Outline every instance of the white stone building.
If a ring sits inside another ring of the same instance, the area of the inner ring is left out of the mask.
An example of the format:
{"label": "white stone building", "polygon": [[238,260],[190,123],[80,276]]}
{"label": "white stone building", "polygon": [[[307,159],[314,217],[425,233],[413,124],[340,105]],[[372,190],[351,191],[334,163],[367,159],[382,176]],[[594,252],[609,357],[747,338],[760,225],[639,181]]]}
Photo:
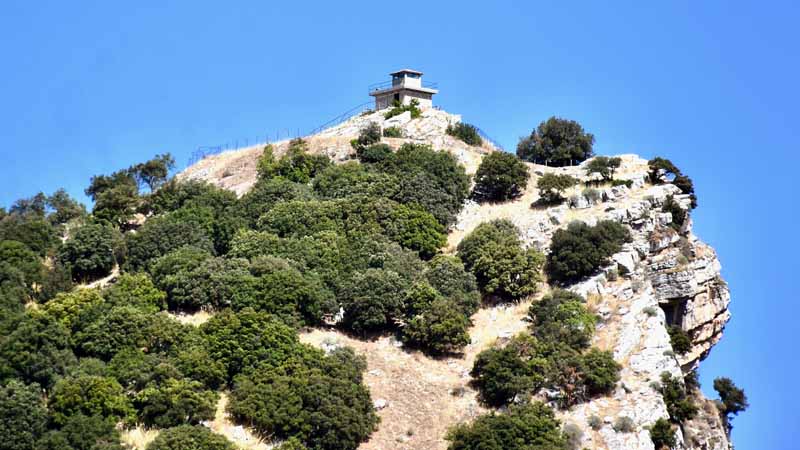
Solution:
{"label": "white stone building", "polygon": [[375,97],[375,109],[380,110],[391,106],[396,101],[404,105],[410,104],[412,100],[416,99],[419,103],[420,108],[424,109],[432,107],[432,96],[438,92],[434,83],[422,83],[422,77],[423,73],[421,72],[409,69],[403,69],[390,74],[393,78],[389,81],[369,86],[369,95]]}

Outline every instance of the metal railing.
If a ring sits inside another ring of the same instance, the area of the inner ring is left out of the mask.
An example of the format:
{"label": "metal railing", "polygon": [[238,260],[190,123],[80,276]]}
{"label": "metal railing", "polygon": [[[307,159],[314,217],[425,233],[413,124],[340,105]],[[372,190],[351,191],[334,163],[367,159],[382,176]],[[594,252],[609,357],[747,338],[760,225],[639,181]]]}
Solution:
{"label": "metal railing", "polygon": [[483,140],[488,142],[496,148],[500,150],[505,151],[504,147],[495,140],[488,135],[482,130],[476,126],[475,128],[479,135]]}
{"label": "metal railing", "polygon": [[318,133],[323,130],[340,124],[354,116],[371,110],[374,103],[373,101],[369,101],[352,108],[345,112],[322,124],[305,134],[305,136],[310,136]]}
{"label": "metal railing", "polygon": [[[403,82],[397,83],[396,84],[391,80],[383,82],[375,83],[368,85],[368,93],[372,93],[378,91],[384,90],[394,86],[401,87],[405,86]],[[422,88],[431,89],[438,89],[438,82],[428,82],[422,81],[420,85]],[[414,87],[409,86],[410,90]]]}

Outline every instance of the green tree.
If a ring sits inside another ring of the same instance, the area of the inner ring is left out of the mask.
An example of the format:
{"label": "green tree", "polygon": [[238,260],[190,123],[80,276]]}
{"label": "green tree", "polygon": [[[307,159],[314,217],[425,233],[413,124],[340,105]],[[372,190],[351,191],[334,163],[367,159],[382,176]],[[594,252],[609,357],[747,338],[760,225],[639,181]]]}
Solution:
{"label": "green tree", "polygon": [[522,334],[513,337],[506,347],[498,348],[490,348],[479,353],[472,368],[471,373],[475,387],[479,390],[482,400],[492,406],[500,406],[506,404],[519,395],[536,393],[540,388],[545,387],[547,373],[550,369],[550,363],[542,350],[543,345],[533,337]]}
{"label": "green tree", "polygon": [[668,332],[670,337],[670,341],[673,349],[677,354],[682,355],[686,354],[691,350],[693,345],[692,340],[688,333],[679,326],[675,325],[668,326]]}
{"label": "green tree", "polygon": [[49,400],[49,405],[53,412],[53,420],[59,424],[64,424],[71,415],[82,414],[89,416],[98,415],[105,417],[113,417],[119,420],[127,420],[132,418],[134,411],[122,388],[116,380],[108,377],[92,376],[79,376],[72,378],[63,378],[56,383]]}
{"label": "green tree", "polygon": [[475,185],[473,189],[473,196],[480,201],[503,201],[513,199],[521,195],[527,186],[528,180],[530,175],[526,165],[517,157],[508,153],[498,151],[490,153],[483,158],[475,174]]}
{"label": "green tree", "polygon": [[499,414],[493,412],[479,417],[472,423],[458,425],[449,431],[446,438],[450,443],[447,450],[565,450],[569,448],[566,438],[560,431],[561,426],[553,411],[541,402],[536,402],[510,407],[507,413]]}
{"label": "green tree", "polygon": [[587,174],[598,173],[604,181],[612,181],[616,170],[621,166],[622,159],[618,157],[597,156],[592,159],[589,162],[585,167]]}
{"label": "green tree", "polygon": [[153,159],[134,165],[129,170],[140,185],[144,184],[147,185],[151,192],[156,190],[166,182],[169,176],[169,171],[175,168],[175,161],[170,153],[156,155]]}
{"label": "green tree", "polygon": [[139,418],[145,425],[161,428],[176,426],[183,424],[197,424],[201,421],[213,419],[216,407],[217,396],[215,392],[208,390],[198,381],[169,379],[162,383],[145,388],[134,396],[133,405],[137,409]]}
{"label": "green tree", "polygon": [[474,273],[478,283],[484,294],[503,300],[514,300],[536,292],[537,284],[541,279],[540,273],[545,257],[533,248],[522,250],[517,227],[507,220],[495,220],[480,225],[461,241],[457,248],[458,254],[467,269]]}
{"label": "green tree", "polygon": [[456,122],[458,123],[448,125],[446,129],[446,134],[453,136],[471,146],[480,146],[484,143],[477,129],[478,128],[473,125],[461,122]]}
{"label": "green tree", "polygon": [[223,436],[212,431],[208,427],[197,425],[183,425],[166,429],[161,431],[153,441],[147,445],[146,450],[235,450],[237,447]]}
{"label": "green tree", "polygon": [[180,221],[170,215],[166,215],[153,218],[147,221],[137,232],[126,235],[126,240],[128,255],[126,266],[128,270],[137,271],[146,269],[152,260],[185,246],[192,246],[213,252],[213,244],[204,230],[196,223]]}
{"label": "green tree", "polygon": [[585,132],[583,128],[578,122],[551,116],[547,121],[543,122],[533,131],[529,137],[521,139],[517,147],[517,154],[521,159],[538,164],[560,167],[582,162],[593,155],[592,148],[595,140],[593,135]]}
{"label": "green tree", "polygon": [[531,325],[533,335],[542,340],[546,340],[563,342],[576,349],[588,348],[595,330],[597,317],[586,308],[584,299],[579,295],[566,290],[554,289],[553,291],[531,305],[528,315]]}
{"label": "green tree", "polygon": [[478,310],[480,297],[475,276],[466,270],[462,261],[456,257],[444,255],[437,255],[428,264],[428,269],[425,273],[425,277],[432,287],[438,291],[442,296],[453,300],[464,315],[468,317]]}
{"label": "green tree", "polygon": [[679,377],[673,377],[667,372],[661,373],[661,387],[660,391],[665,403],[671,420],[676,423],[682,423],[687,420],[691,420],[697,414],[698,408],[694,403],[691,396],[687,392],[682,381]]}
{"label": "green tree", "polygon": [[285,154],[276,160],[273,153],[273,148],[270,144],[265,148],[262,156],[258,163],[258,173],[260,179],[268,179],[278,177],[282,177],[290,181],[304,184],[309,182],[315,176],[331,164],[330,159],[324,155],[313,155],[308,153],[308,143],[301,138],[296,138],[290,142]]}
{"label": "green tree", "polygon": [[566,229],[558,229],[553,235],[545,269],[551,282],[562,284],[569,284],[593,273],[605,264],[612,255],[620,251],[623,243],[630,242],[630,233],[624,226],[612,221],[600,221],[594,226],[590,226],[582,222],[571,222]]}
{"label": "green tree", "polygon": [[55,319],[44,314],[30,315],[27,314],[20,316],[13,329],[0,340],[0,379],[16,378],[27,383],[37,383],[46,389],[50,388],[58,377],[62,376],[70,365],[74,364],[75,358],[70,348],[70,338],[68,330]]}
{"label": "green tree", "polygon": [[16,380],[10,380],[4,385],[0,386],[0,437],[0,450],[32,450],[37,439],[46,431],[48,419],[48,412],[43,399],[41,388],[36,384],[28,385]]}
{"label": "green tree", "polygon": [[466,317],[455,302],[449,299],[439,298],[434,300],[418,314],[411,318],[403,329],[403,339],[411,345],[419,347],[433,354],[441,354],[458,352],[470,343],[468,329],[471,324],[470,318]]}
{"label": "green tree", "polygon": [[53,211],[47,218],[52,224],[57,225],[64,224],[72,220],[85,217],[87,214],[85,206],[74,199],[62,188],[56,191],[47,198],[47,206]]}
{"label": "green tree", "polygon": [[729,435],[732,428],[731,422],[732,418],[731,415],[737,415],[741,412],[746,410],[749,406],[744,390],[736,386],[732,380],[726,377],[720,377],[715,379],[713,385],[714,389],[718,394],[720,398],[718,402],[718,408]]}
{"label": "green tree", "polygon": [[4,240],[0,242],[0,261],[14,268],[21,276],[21,284],[25,287],[28,292],[32,292],[33,283],[38,283],[42,280],[43,274],[45,269],[39,256],[26,245],[21,242],[13,240]]}
{"label": "green tree", "polygon": [[672,424],[667,420],[663,418],[659,418],[650,428],[650,436],[656,450],[673,449],[677,443],[674,430]]}
{"label": "green tree", "polygon": [[649,173],[650,182],[654,184],[660,184],[677,176],[682,175],[681,171],[669,160],[661,157],[656,157],[648,161]]}
{"label": "green tree", "polygon": [[116,427],[116,419],[112,417],[105,417],[98,415],[87,416],[81,413],[69,416],[59,430],[52,430],[37,442],[36,450],[127,450],[120,442],[120,434]]}
{"label": "green tree", "polygon": [[579,180],[569,175],[563,174],[555,174],[548,172],[541,176],[537,181],[537,186],[541,200],[546,204],[554,204],[561,203],[564,199],[564,191],[577,184]]}
{"label": "green tree", "polygon": [[358,138],[351,143],[357,154],[361,150],[372,145],[379,143],[381,139],[381,126],[376,122],[370,122],[369,124],[360,130]]}
{"label": "green tree", "polygon": [[104,300],[97,289],[77,289],[73,291],[57,294],[54,299],[42,306],[42,312],[57,321],[67,329],[71,330],[76,326],[80,316],[90,310],[102,304]]}
{"label": "green tree", "polygon": [[87,224],[77,229],[74,235],[63,244],[59,251],[58,259],[63,264],[71,267],[73,279],[85,282],[101,278],[109,274],[118,261],[118,258],[125,254],[123,239],[119,232],[111,227],[98,224]]}
{"label": "green tree", "polygon": [[350,329],[358,333],[364,333],[378,331],[393,327],[397,319],[402,316],[405,284],[400,275],[394,271],[374,268],[355,273],[340,298],[344,312],[343,324]]}
{"label": "green tree", "polygon": [[207,348],[212,359],[221,363],[225,368],[229,380],[239,373],[253,368],[260,364],[277,368],[299,351],[299,343],[296,331],[272,315],[247,308],[237,312],[226,310],[214,316],[201,326]]}
{"label": "green tree", "polygon": [[113,285],[109,286],[103,293],[103,295],[109,304],[120,306],[134,306],[145,311],[157,312],[166,308],[166,293],[157,288],[149,276],[143,273],[135,274],[131,274],[125,273],[120,276]]}
{"label": "green tree", "polygon": [[251,190],[239,199],[232,213],[240,217],[251,227],[255,227],[260,217],[271,209],[280,202],[285,201],[296,200],[300,201],[311,200],[313,196],[311,190],[308,186],[292,182],[283,178],[273,178],[269,179],[260,179]]}

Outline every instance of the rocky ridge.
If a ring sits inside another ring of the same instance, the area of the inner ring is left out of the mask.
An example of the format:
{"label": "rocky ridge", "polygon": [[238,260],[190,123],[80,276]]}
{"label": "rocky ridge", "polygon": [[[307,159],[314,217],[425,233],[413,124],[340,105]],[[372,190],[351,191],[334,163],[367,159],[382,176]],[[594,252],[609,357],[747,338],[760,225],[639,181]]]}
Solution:
{"label": "rocky ridge", "polygon": [[[622,364],[621,381],[613,394],[558,412],[562,422],[580,430],[580,448],[653,450],[647,427],[668,413],[662,397],[653,385],[665,371],[679,377],[698,366],[721,337],[729,317],[730,291],[720,275],[720,263],[713,249],[693,235],[691,219],[677,230],[672,227],[672,215],[660,209],[670,194],[686,209],[691,200],[672,184],[650,185],[647,180],[647,161],[635,155],[620,155],[623,162],[615,178],[630,181],[630,186],[608,186],[591,189],[572,188],[567,203],[552,208],[531,208],[538,197],[535,180],[546,172],[565,173],[586,180],[584,166],[553,168],[530,164],[531,180],[521,198],[503,204],[466,203],[448,237],[448,252],[453,252],[458,242],[481,222],[503,218],[513,221],[522,231],[525,242],[546,252],[553,232],[578,219],[591,225],[607,218],[630,226],[633,238],[601,273],[570,287],[586,297],[590,306],[601,318],[593,345],[613,351],[615,360]],[[408,113],[386,120],[382,111],[359,116],[306,139],[312,152],[325,153],[337,162],[351,158],[350,141],[370,122],[378,122],[382,127],[395,126],[401,129],[405,138],[383,139],[395,148],[405,142],[422,142],[452,152],[472,174],[484,155],[497,149],[488,144],[473,148],[444,133],[448,124],[460,121],[461,117],[431,108],[413,121]],[[393,398],[381,398],[383,424],[371,441],[361,446],[366,449],[445,449],[443,436],[416,442],[414,436],[398,436],[399,431],[437,419],[436,408],[419,406]],[[255,182],[255,165],[263,145],[207,157],[178,176],[189,179],[205,179],[243,195]],[[699,397],[700,413],[679,432],[680,449],[726,450],[731,447],[712,401]],[[504,339],[510,335],[508,329],[524,329],[524,308],[519,313],[501,326],[485,319],[486,311],[478,311],[480,329],[472,328],[473,342],[463,358],[450,358],[436,363],[466,368],[476,352],[495,339]],[[379,353],[378,342],[358,345],[357,350],[366,354],[372,371],[373,361],[383,364],[382,371],[399,379],[381,378],[380,385],[404,384],[405,370],[391,371],[392,360],[372,358],[370,352]],[[674,354],[666,327],[678,325],[692,337],[691,350],[683,355]],[[384,395],[403,395],[422,399],[439,396],[426,393],[447,388],[441,383],[427,383],[421,379],[408,388],[415,392],[380,392]],[[463,396],[441,395],[438,400],[480,411],[474,392],[467,387]],[[350,339],[327,330],[323,337],[304,339],[320,346]],[[612,425],[616,417],[629,417],[635,425],[632,433],[617,432]],[[601,419],[602,425],[593,429],[587,424],[593,415]],[[447,420],[456,421],[475,416],[451,414]],[[285,150],[287,142],[273,143],[278,154]],[[371,390],[379,385],[371,383],[367,377]]]}

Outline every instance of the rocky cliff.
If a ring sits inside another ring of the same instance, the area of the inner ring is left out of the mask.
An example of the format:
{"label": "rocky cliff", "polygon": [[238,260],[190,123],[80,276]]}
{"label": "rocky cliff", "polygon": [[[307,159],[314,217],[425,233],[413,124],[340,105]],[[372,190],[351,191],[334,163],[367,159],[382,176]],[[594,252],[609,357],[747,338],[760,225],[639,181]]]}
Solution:
{"label": "rocky cliff", "polygon": [[[720,264],[713,249],[693,235],[691,218],[681,227],[672,227],[673,216],[661,208],[669,195],[687,209],[691,200],[672,184],[652,185],[647,182],[647,161],[635,155],[621,155],[622,163],[615,178],[630,181],[630,186],[599,187],[592,191],[574,188],[565,204],[549,208],[532,208],[538,197],[535,180],[546,172],[565,173],[586,180],[584,167],[552,168],[530,164],[531,179],[525,193],[515,201],[499,204],[467,203],[449,234],[447,252],[453,252],[460,239],[485,220],[508,218],[523,231],[525,242],[546,252],[553,232],[578,219],[590,224],[608,218],[629,226],[634,237],[601,273],[570,288],[584,295],[600,319],[593,345],[613,351],[615,360],[622,365],[621,380],[613,394],[558,412],[562,422],[580,430],[580,448],[605,449],[653,449],[647,427],[668,413],[663,398],[654,384],[665,371],[679,377],[696,368],[720,339],[728,319],[729,289],[720,276]],[[381,426],[370,441],[361,447],[367,449],[444,449],[444,431],[455,422],[468,420],[485,411],[469,386],[469,369],[476,354],[494,342],[525,328],[525,311],[532,298],[518,305],[486,307],[473,316],[472,341],[462,356],[436,360],[400,348],[400,343],[387,338],[364,343],[330,330],[317,330],[306,334],[303,340],[322,346],[349,344],[367,356],[369,366],[366,381],[380,407]],[[444,133],[448,124],[459,121],[461,117],[431,108],[414,120],[407,113],[385,121],[381,112],[358,116],[306,139],[312,152],[325,153],[337,162],[352,158],[350,142],[369,122],[400,128],[404,138],[383,139],[395,148],[407,141],[428,143],[437,148],[452,152],[472,174],[485,154],[498,150],[488,143],[474,148]],[[263,145],[209,157],[184,171],[179,177],[207,180],[242,194],[254,184],[256,161]],[[713,402],[699,398],[700,413],[679,432],[680,449],[722,450],[731,448]],[[678,356],[671,346],[668,327],[675,325],[687,332],[691,338],[691,350]],[[633,432],[616,432],[612,424],[621,415],[630,418],[635,426]],[[287,142],[274,143],[278,154],[286,148]],[[603,422],[590,428],[589,418],[595,416]]]}

